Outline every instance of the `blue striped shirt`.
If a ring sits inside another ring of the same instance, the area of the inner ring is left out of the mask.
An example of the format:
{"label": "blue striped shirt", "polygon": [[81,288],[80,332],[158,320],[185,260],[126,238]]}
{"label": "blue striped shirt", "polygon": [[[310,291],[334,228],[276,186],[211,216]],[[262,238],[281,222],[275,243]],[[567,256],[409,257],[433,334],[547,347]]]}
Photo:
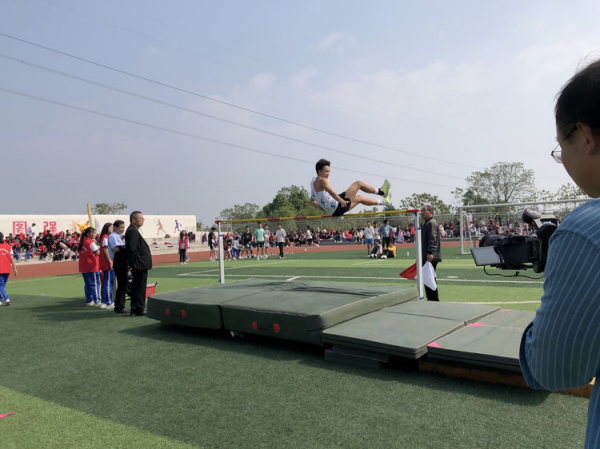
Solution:
{"label": "blue striped shirt", "polygon": [[[551,238],[545,274],[544,291],[541,304],[532,323],[526,329],[522,338],[520,350],[520,364],[527,384],[532,388],[556,391],[588,384],[600,372],[600,199],[596,199],[581,206],[568,215]],[[595,384],[589,404],[585,448],[600,448],[600,384]]]}

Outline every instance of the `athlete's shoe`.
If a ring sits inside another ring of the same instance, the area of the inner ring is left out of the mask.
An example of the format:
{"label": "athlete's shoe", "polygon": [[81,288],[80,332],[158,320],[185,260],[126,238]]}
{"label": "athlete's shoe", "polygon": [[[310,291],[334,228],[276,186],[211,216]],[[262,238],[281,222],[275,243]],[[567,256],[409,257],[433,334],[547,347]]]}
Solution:
{"label": "athlete's shoe", "polygon": [[383,184],[381,188],[384,194],[383,197],[384,201],[388,204],[385,205],[390,205],[391,203],[391,194],[390,189],[391,185],[388,179],[385,179]]}
{"label": "athlete's shoe", "polygon": [[382,202],[384,206],[392,206],[392,201],[391,203],[392,196],[390,192],[386,197],[382,198]]}
{"label": "athlete's shoe", "polygon": [[86,307],[87,306],[93,307],[94,306],[94,302],[93,301],[91,302],[86,303]]}
{"label": "athlete's shoe", "polygon": [[110,311],[114,310],[114,304],[111,304],[106,306],[106,310],[110,310]]}
{"label": "athlete's shoe", "polygon": [[5,302],[5,306],[10,306],[11,304],[10,300],[8,298]]}
{"label": "athlete's shoe", "polygon": [[107,307],[107,305],[103,303],[100,305],[101,310],[102,309],[106,309]]}

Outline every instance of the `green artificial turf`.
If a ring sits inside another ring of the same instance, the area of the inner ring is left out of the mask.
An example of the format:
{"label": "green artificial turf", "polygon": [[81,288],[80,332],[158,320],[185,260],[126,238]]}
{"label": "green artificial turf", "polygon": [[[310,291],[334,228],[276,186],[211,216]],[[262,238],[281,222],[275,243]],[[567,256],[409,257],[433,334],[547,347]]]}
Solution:
{"label": "green artificial turf", "polygon": [[[212,332],[166,326],[147,318],[123,316],[95,308],[84,307],[83,282],[79,275],[25,280],[9,279],[8,287],[13,306],[0,308],[0,414],[15,410],[16,414],[0,420],[0,447],[98,447],[178,447],[237,448],[274,447],[415,448],[582,447],[589,400],[571,396],[468,381],[396,367],[378,372],[325,362],[322,348],[272,339],[252,337],[233,339],[225,332]],[[282,261],[276,258],[265,261],[249,260],[227,262],[226,283],[248,276],[278,276],[283,279],[299,276],[338,276],[338,282],[370,282],[352,277],[372,277],[372,281],[401,285],[413,284],[397,275],[412,262],[409,258],[369,261],[358,251],[331,253],[297,253]],[[539,300],[542,284],[483,282],[489,280],[466,257],[448,254],[438,270],[441,298],[445,301],[499,301],[510,302]],[[159,292],[218,283],[218,263],[199,262],[190,264],[157,267],[150,272],[149,282],[159,281]],[[529,310],[533,304],[511,304],[503,308]]]}

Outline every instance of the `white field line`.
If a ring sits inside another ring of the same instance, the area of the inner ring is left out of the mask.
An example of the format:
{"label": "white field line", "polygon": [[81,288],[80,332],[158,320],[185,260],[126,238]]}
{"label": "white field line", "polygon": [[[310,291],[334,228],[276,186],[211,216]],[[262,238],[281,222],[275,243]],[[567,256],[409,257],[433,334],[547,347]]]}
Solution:
{"label": "white field line", "polygon": [[[399,277],[387,277],[355,276],[317,276],[307,275],[305,276],[297,276],[293,279],[298,279],[302,278],[309,279],[346,279],[351,280],[356,279],[389,280],[415,282]],[[501,280],[478,280],[456,279],[444,279],[437,278],[438,281],[447,282],[496,283],[532,284],[538,284],[542,286],[543,282],[533,281],[523,281]],[[247,277],[266,278],[285,278],[289,279],[289,275],[242,275],[228,274],[229,277]],[[212,275],[189,273],[177,275],[180,276],[205,277],[209,277]]]}
{"label": "white field line", "polygon": [[541,303],[541,299],[536,301],[512,301],[504,302],[500,301],[478,302],[460,302],[460,304],[485,305],[490,304],[497,304],[501,305],[506,304],[534,304]]}
{"label": "white field line", "polygon": [[[288,261],[279,261],[277,262],[272,262],[260,263],[256,265],[245,265],[225,267],[225,271],[226,273],[231,270],[239,269],[244,268],[255,268],[267,266],[271,266],[290,262]],[[221,270],[218,268],[213,269],[195,272],[178,274],[178,276],[189,276],[194,277],[201,276],[205,273],[211,273],[218,272]]]}
{"label": "white field line", "polygon": [[297,277],[294,277],[287,279],[287,282],[290,282],[299,278],[301,277],[299,276],[295,276]]}

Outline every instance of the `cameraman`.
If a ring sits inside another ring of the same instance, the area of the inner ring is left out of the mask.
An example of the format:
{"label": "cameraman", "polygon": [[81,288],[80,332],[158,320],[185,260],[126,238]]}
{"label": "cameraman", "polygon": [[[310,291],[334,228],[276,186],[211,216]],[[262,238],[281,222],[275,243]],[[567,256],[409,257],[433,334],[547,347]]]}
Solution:
{"label": "cameraman", "polygon": [[[544,292],[541,305],[534,320],[526,329],[522,338],[520,350],[520,361],[523,374],[528,385],[538,389],[558,390],[585,385],[600,373],[600,201],[596,199],[581,206],[567,216],[551,238],[545,274]],[[568,174],[583,191],[593,198],[600,197],[600,61],[595,61],[571,78],[559,93],[555,109],[555,115],[558,145],[551,154],[557,162],[563,163]],[[585,448],[600,448],[600,384],[596,382],[589,405]]]}

